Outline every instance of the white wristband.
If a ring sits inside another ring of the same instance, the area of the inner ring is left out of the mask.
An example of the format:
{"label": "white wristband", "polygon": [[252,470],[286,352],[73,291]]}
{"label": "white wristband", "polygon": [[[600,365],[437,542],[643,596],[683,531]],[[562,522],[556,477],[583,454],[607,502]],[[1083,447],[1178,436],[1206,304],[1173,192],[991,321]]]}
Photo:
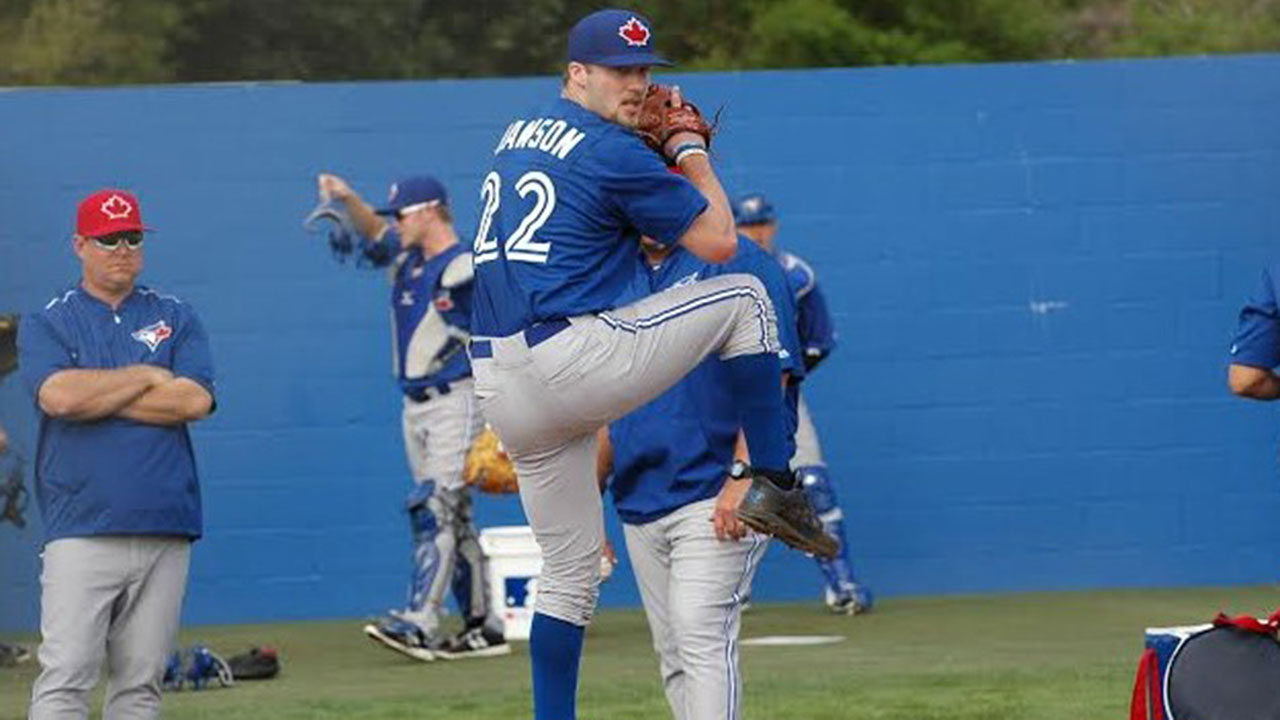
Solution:
{"label": "white wristband", "polygon": [[685,147],[678,152],[675,158],[675,162],[678,166],[684,159],[697,155],[700,155],[705,157],[709,155],[706,149],[699,147]]}

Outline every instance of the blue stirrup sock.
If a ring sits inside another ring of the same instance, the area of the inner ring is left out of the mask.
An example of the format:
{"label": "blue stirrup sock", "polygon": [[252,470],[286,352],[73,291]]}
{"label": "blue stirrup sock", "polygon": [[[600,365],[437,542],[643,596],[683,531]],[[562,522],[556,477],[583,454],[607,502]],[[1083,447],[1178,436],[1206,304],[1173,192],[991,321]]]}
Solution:
{"label": "blue stirrup sock", "polygon": [[738,406],[739,415],[751,458],[753,468],[766,471],[771,477],[783,478],[784,490],[794,486],[788,471],[793,441],[786,429],[781,381],[781,365],[776,353],[761,353],[735,357],[725,361],[731,386]]}
{"label": "blue stirrup sock", "polygon": [[534,720],[574,720],[576,716],[576,696],[580,662],[584,641],[585,628],[550,616],[535,612],[532,622],[529,649],[531,660],[534,703]]}

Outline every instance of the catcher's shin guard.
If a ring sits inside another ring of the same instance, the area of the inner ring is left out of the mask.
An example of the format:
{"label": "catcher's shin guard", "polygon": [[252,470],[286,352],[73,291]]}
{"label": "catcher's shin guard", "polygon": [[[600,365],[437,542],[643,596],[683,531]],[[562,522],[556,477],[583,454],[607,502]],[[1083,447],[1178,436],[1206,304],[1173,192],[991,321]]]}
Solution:
{"label": "catcher's shin guard", "polygon": [[469,627],[483,624],[489,614],[488,586],[484,555],[479,543],[477,533],[473,523],[471,507],[472,501],[469,488],[465,486],[450,492],[452,498],[456,499],[456,511],[453,515],[454,524],[456,562],[452,578],[452,591],[460,613]]}
{"label": "catcher's shin guard", "polygon": [[424,626],[424,631],[433,632],[438,624],[438,613],[442,592],[441,583],[437,582],[444,558],[439,545],[441,527],[432,503],[436,485],[432,480],[415,485],[406,502],[413,538],[413,557],[405,616]]}
{"label": "catcher's shin guard", "polygon": [[817,562],[826,582],[828,597],[842,598],[852,596],[858,585],[849,556],[848,547],[842,512],[826,467],[821,465],[799,467],[796,472],[801,485],[825,531],[837,540],[839,549],[835,557],[828,559],[817,557]]}

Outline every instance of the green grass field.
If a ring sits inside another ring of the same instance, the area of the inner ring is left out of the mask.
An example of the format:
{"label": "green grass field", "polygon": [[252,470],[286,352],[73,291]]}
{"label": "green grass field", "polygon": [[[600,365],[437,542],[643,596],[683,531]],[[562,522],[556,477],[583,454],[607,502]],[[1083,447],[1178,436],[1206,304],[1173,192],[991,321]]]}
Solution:
{"label": "green grass field", "polygon": [[[817,605],[756,605],[745,616],[743,638],[777,634],[833,634],[848,638],[839,644],[809,647],[744,647],[745,717],[754,720],[876,719],[881,720],[1088,720],[1125,717],[1144,626],[1205,623],[1217,612],[1265,614],[1280,604],[1280,587],[1249,587],[901,598],[884,601],[873,614],[854,618],[829,616]],[[508,658],[420,664],[378,647],[361,636],[358,621],[202,627],[183,630],[183,645],[201,641],[227,656],[256,643],[278,646],[285,668],[279,679],[210,691],[167,694],[164,716],[179,719],[391,719],[508,720],[529,717],[528,661],[523,643]],[[639,611],[602,612],[590,629],[583,666],[580,715],[584,720],[669,718],[643,616]],[[35,663],[0,670],[0,720],[23,719]]]}

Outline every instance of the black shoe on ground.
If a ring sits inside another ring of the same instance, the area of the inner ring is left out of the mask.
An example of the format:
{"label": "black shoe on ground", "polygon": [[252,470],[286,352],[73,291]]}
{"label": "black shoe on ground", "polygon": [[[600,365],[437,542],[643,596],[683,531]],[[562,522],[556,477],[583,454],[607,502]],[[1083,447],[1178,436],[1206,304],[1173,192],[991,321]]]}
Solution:
{"label": "black shoe on ground", "polygon": [[416,624],[398,617],[390,616],[382,620],[365,625],[363,631],[370,638],[388,648],[420,661],[427,662],[435,660],[439,649],[443,647],[444,642],[427,636]]}
{"label": "black shoe on ground", "polygon": [[4,644],[0,643],[0,667],[5,667],[14,666],[26,662],[31,659],[31,654],[28,650],[21,646]]}
{"label": "black shoe on ground", "polygon": [[838,542],[826,533],[808,501],[801,487],[797,485],[790,490],[782,490],[766,473],[754,472],[751,486],[736,513],[737,518],[754,530],[777,538],[793,548],[825,558],[835,557],[839,550]]}
{"label": "black shoe on ground", "polygon": [[446,641],[444,645],[435,651],[435,656],[448,660],[500,656],[510,654],[511,648],[503,634],[481,625],[463,631]]}

